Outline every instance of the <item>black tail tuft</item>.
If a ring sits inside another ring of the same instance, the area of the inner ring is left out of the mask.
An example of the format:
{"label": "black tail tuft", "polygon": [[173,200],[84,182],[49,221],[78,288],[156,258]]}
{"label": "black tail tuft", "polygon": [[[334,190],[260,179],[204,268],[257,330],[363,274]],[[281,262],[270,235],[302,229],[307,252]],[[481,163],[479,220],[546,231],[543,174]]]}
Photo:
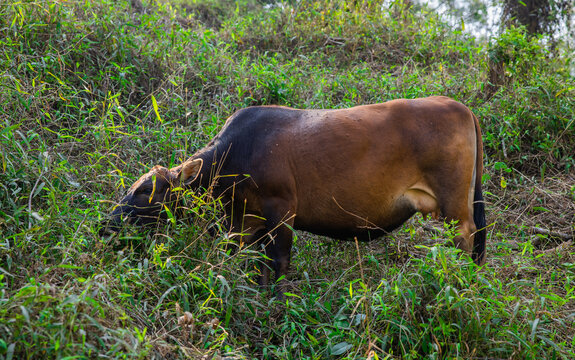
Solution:
{"label": "black tail tuft", "polygon": [[473,212],[474,222],[477,229],[474,238],[474,242],[473,249],[472,258],[476,264],[480,265],[483,263],[486,253],[486,226],[485,209],[484,198],[483,200],[481,185],[477,184],[475,188],[474,199]]}

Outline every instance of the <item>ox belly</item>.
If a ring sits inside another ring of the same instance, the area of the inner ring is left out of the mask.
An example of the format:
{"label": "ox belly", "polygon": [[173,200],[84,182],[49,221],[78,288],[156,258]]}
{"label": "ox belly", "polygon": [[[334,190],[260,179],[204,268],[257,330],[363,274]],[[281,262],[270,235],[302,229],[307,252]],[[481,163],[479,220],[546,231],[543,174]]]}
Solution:
{"label": "ox belly", "polygon": [[325,197],[321,198],[313,197],[311,202],[304,202],[303,206],[299,207],[294,220],[294,228],[301,230],[308,231],[316,234],[344,240],[350,240],[356,237],[360,240],[371,240],[390,232],[399,227],[417,212],[421,212],[425,216],[431,213],[436,214],[440,212],[436,197],[431,188],[421,181],[406,189],[404,188],[382,195],[371,197],[358,202],[339,200],[334,197],[329,198]]}

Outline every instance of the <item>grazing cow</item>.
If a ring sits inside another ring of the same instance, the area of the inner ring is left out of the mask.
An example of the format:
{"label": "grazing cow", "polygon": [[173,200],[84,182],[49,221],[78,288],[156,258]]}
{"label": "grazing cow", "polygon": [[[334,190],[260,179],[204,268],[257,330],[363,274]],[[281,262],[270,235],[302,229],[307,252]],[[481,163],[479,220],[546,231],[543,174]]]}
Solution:
{"label": "grazing cow", "polygon": [[271,266],[279,277],[288,273],[293,236],[292,228],[337,238],[373,239],[395,229],[417,212],[439,214],[447,220],[457,220],[459,233],[455,240],[455,246],[470,254],[476,263],[483,264],[485,257],[485,217],[481,186],[483,152],[481,134],[477,118],[465,105],[445,97],[431,97],[419,99],[390,101],[386,103],[331,110],[301,110],[276,106],[260,106],[239,110],[229,118],[218,135],[183,164],[170,169],[156,165],[132,186],[112,214],[109,229],[115,229],[123,219],[140,224],[157,222],[162,215],[162,204],[173,201],[173,187],[180,187],[197,189],[212,186],[215,196],[221,197],[231,232],[241,234],[244,242],[263,241],[270,263],[262,268],[261,284],[268,284]]}

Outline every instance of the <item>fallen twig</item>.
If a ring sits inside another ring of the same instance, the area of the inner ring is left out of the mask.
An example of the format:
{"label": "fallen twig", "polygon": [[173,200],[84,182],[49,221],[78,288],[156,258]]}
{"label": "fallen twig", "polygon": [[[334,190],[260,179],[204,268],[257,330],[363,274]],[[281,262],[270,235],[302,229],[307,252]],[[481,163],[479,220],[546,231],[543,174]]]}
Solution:
{"label": "fallen twig", "polygon": [[570,241],[563,242],[557,246],[554,247],[549,249],[541,250],[536,251],[536,253],[548,253],[553,252],[557,250],[564,250],[569,247],[573,245],[573,241],[572,240],[568,240]]}
{"label": "fallen twig", "polygon": [[573,235],[565,233],[550,231],[550,230],[537,227],[533,227],[532,229],[534,233],[539,234],[547,235],[551,237],[560,238],[565,240],[565,241],[573,239]]}

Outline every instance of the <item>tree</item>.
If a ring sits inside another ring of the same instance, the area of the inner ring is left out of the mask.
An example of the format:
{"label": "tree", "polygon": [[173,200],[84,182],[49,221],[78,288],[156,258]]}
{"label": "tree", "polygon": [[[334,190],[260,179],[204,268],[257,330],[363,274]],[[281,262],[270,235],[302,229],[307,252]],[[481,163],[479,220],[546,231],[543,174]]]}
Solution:
{"label": "tree", "polygon": [[[504,24],[508,27],[511,25],[524,25],[529,34],[548,34],[552,35],[557,31],[559,27],[564,26],[565,30],[569,29],[571,24],[570,22],[573,11],[573,5],[571,0],[504,0],[502,18]],[[559,29],[559,33],[563,32]]]}

